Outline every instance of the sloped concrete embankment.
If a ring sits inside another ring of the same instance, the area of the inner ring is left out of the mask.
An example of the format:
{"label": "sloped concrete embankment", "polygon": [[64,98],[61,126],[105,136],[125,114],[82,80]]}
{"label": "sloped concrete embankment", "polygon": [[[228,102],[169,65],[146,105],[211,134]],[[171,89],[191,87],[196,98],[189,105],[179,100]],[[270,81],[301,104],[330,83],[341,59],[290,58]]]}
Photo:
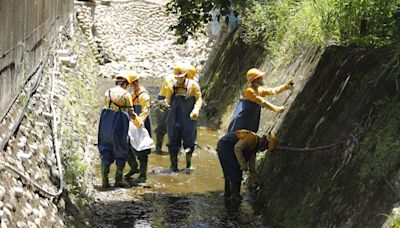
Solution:
{"label": "sloped concrete embankment", "polygon": [[[260,132],[276,131],[282,146],[297,147],[300,151],[291,151],[279,149],[273,154],[259,154],[257,159],[259,188],[253,195],[258,211],[264,215],[265,224],[276,226],[316,226],[320,227],[333,226],[378,226],[384,223],[399,198],[398,176],[400,163],[399,138],[399,102],[400,86],[398,54],[394,48],[370,49],[359,49],[339,47],[330,47],[326,49],[315,47],[308,47],[290,62],[274,66],[260,48],[247,46],[240,40],[239,31],[230,36],[217,55],[216,60],[201,80],[201,84],[207,104],[204,108],[206,120],[204,124],[216,128],[220,127],[225,131],[235,105],[245,84],[245,71],[252,67],[257,67],[267,72],[265,79],[267,86],[278,86],[292,77],[296,84],[294,89],[266,99],[277,105],[285,105],[286,111],[279,115],[263,108],[261,116]],[[302,151],[304,147],[313,148],[322,145],[329,145],[342,142],[325,150],[311,151]]]}
{"label": "sloped concrete embankment", "polygon": [[303,148],[342,142],[343,143],[325,150],[311,151],[292,151],[280,149],[262,159],[258,170],[261,182],[260,188],[255,194],[256,203],[269,224],[285,226],[313,226],[324,227],[333,226],[346,227],[363,226],[376,227],[382,225],[396,203],[400,199],[398,182],[399,178],[400,156],[399,150],[400,140],[400,103],[398,52],[394,48],[371,49],[354,49],[339,47],[328,47],[322,55],[314,72],[294,101],[277,131],[280,139],[280,145]]}

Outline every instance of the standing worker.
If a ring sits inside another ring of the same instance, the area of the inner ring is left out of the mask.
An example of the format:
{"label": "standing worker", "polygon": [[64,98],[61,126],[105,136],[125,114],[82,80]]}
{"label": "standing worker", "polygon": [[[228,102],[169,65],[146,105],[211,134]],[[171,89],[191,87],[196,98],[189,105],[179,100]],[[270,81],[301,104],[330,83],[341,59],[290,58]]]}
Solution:
{"label": "standing worker", "polygon": [[242,172],[249,170],[250,172],[250,179],[255,179],[255,167],[256,153],[268,149],[269,153],[275,149],[277,143],[277,139],[275,135],[271,134],[260,136],[253,132],[248,130],[238,130],[234,132],[229,132],[218,141],[217,148],[217,152],[223,172],[225,181],[224,199],[230,201],[241,201],[240,193],[240,189],[242,177]]}
{"label": "standing worker", "polygon": [[285,108],[282,106],[276,106],[270,103],[263,98],[268,95],[275,95],[280,93],[294,86],[294,82],[290,80],[286,83],[280,86],[272,88],[264,87],[263,75],[266,74],[255,68],[249,69],[246,75],[248,86],[244,89],[243,93],[243,97],[238,103],[235,109],[230,123],[228,128],[228,132],[233,132],[237,130],[244,129],[251,130],[249,131],[257,132],[259,128],[260,116],[262,107],[265,107],[275,112],[283,112]]}
{"label": "standing worker", "polygon": [[98,138],[98,147],[102,163],[101,167],[102,181],[102,188],[106,189],[110,187],[108,176],[110,170],[110,166],[115,160],[117,168],[115,175],[115,182],[114,187],[123,187],[125,188],[130,187],[128,183],[122,177],[125,164],[128,152],[128,134],[130,115],[133,120],[137,120],[137,116],[132,107],[132,98],[130,94],[126,89],[130,86],[130,80],[128,75],[116,77],[115,87],[107,90],[105,94],[104,105],[100,118]]}
{"label": "standing worker", "polygon": [[[164,139],[164,137],[167,132],[167,125],[166,127],[167,122],[168,110],[164,108],[157,108],[156,110],[157,126],[155,131],[156,135],[156,153],[161,155],[162,151],[162,147]],[[165,101],[168,89],[173,85],[174,81],[174,76],[172,73],[171,75],[167,75],[161,87],[157,100],[161,102]]]}
{"label": "standing worker", "polygon": [[197,121],[202,102],[200,87],[198,83],[186,77],[188,72],[188,71],[184,65],[175,67],[174,72],[175,76],[175,80],[172,86],[170,86],[167,92],[166,100],[170,107],[167,121],[168,145],[171,163],[170,169],[176,173],[178,170],[178,160],[177,156],[183,142],[183,147],[186,154],[186,169],[189,170],[191,166],[191,159],[196,143],[196,136],[195,134],[197,125]]}
{"label": "standing worker", "polygon": [[[139,115],[134,123],[136,127],[141,127],[144,125],[151,138],[151,123],[149,113],[150,115],[150,98],[149,94],[145,88],[139,84],[140,76],[132,73],[127,76],[132,80],[130,80],[134,89],[132,93],[132,100],[135,113]],[[147,172],[148,156],[151,152],[151,149],[147,149],[140,151],[135,150],[132,146],[129,145],[130,150],[127,161],[130,167],[130,171],[124,177],[129,178],[136,173],[140,172],[138,179],[139,182],[146,182],[147,178]],[[139,161],[139,170],[136,156]]]}

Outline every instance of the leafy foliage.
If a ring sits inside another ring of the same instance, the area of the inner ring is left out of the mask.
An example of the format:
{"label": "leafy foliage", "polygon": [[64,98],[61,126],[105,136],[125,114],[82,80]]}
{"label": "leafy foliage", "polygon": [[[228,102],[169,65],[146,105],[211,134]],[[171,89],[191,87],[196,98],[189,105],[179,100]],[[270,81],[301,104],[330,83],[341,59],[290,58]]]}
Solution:
{"label": "leafy foliage", "polygon": [[257,43],[262,42],[267,49],[272,53],[277,53],[276,48],[278,46],[296,50],[303,46],[311,44],[324,45],[331,43],[338,43],[346,45],[371,46],[381,46],[393,43],[399,40],[400,24],[400,0],[387,0],[385,1],[377,0],[305,0],[301,1],[289,0],[271,0],[261,4],[257,1],[252,1],[245,10],[244,17],[242,18],[244,30],[244,39],[249,43]]}
{"label": "leafy foliage", "polygon": [[210,13],[212,9],[218,9],[223,16],[229,14],[232,6],[239,7],[245,4],[246,0],[204,0],[170,0],[167,6],[167,12],[178,15],[178,20],[177,24],[170,27],[170,29],[175,31],[175,35],[179,37],[176,43],[185,43],[190,36],[195,36],[197,32],[201,32],[205,24],[212,20],[212,17]]}
{"label": "leafy foliage", "polygon": [[210,13],[211,9],[220,9],[221,15],[227,15],[233,7],[240,11],[243,31],[243,37],[246,42],[252,44],[262,44],[272,55],[280,55],[282,51],[293,50],[294,53],[303,47],[312,44],[323,46],[332,43],[337,43],[345,45],[370,46],[381,46],[400,41],[400,0],[277,0],[267,0],[263,1],[255,0],[242,1],[234,0],[170,0],[167,6],[167,12],[178,15],[178,23],[171,28],[179,38],[177,43],[183,43],[191,36],[202,30],[205,24],[212,19]]}

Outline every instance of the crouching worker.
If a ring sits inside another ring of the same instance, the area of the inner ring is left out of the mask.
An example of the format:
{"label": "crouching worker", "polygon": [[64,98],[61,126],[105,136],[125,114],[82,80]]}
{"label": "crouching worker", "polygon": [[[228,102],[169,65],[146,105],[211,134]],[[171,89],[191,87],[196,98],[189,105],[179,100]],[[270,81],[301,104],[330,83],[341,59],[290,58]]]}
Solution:
{"label": "crouching worker", "polygon": [[117,168],[115,175],[115,182],[114,187],[122,187],[126,188],[131,186],[123,179],[123,171],[128,153],[128,133],[130,117],[135,120],[137,117],[132,108],[132,98],[130,94],[126,89],[130,86],[130,79],[126,76],[120,76],[116,78],[115,87],[107,90],[105,94],[104,105],[100,118],[98,137],[98,147],[101,159],[102,188],[106,189],[110,187],[108,176],[110,170],[110,166],[115,160]]}
{"label": "crouching worker", "polygon": [[[140,76],[132,73],[128,75],[134,89],[132,93],[132,98],[134,110],[139,116],[133,121],[134,125],[139,128],[144,126],[148,133],[151,138],[151,123],[149,113],[150,115],[150,97],[147,91],[144,87],[140,86],[139,82]],[[130,171],[124,177],[129,178],[136,173],[140,173],[138,178],[138,182],[146,182],[147,178],[147,172],[148,156],[151,152],[151,149],[147,149],[138,151],[129,144],[130,151],[128,155],[128,163],[130,167]],[[138,170],[138,164],[136,158],[136,156],[139,161],[140,165]]]}
{"label": "crouching worker", "polygon": [[237,201],[241,201],[240,191],[242,176],[242,172],[249,170],[250,172],[250,179],[255,173],[255,167],[256,153],[268,149],[270,152],[276,148],[277,139],[275,135],[271,134],[260,136],[253,132],[248,130],[237,130],[237,131],[228,133],[218,141],[217,148],[218,155],[224,175],[225,183],[225,187],[224,196],[225,200]]}
{"label": "crouching worker", "polygon": [[170,169],[176,173],[178,170],[178,153],[181,148],[183,141],[183,147],[186,154],[186,170],[190,170],[192,156],[196,143],[196,134],[197,121],[202,102],[200,87],[198,83],[188,78],[188,72],[185,66],[178,66],[174,68],[175,80],[173,84],[168,90],[166,98],[167,103],[171,106],[168,113],[167,124],[167,132],[169,141],[167,145],[169,151],[171,163]]}

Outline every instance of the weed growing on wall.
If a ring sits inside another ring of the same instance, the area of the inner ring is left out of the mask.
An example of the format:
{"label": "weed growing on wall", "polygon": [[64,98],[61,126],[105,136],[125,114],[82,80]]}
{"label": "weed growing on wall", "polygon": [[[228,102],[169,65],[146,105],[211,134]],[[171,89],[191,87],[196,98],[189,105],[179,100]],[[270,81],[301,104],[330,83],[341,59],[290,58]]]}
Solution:
{"label": "weed growing on wall", "polygon": [[243,12],[242,22],[244,31],[242,36],[246,42],[252,44],[257,43],[261,43],[272,56],[280,56],[284,50],[285,53],[297,53],[301,51],[303,46],[314,45],[325,46],[331,43],[337,43],[343,45],[352,45],[370,47],[377,47],[392,44],[398,42],[400,38],[400,0],[372,0],[368,1],[364,0],[306,0],[302,1],[284,0],[273,0],[269,1],[251,1]]}

